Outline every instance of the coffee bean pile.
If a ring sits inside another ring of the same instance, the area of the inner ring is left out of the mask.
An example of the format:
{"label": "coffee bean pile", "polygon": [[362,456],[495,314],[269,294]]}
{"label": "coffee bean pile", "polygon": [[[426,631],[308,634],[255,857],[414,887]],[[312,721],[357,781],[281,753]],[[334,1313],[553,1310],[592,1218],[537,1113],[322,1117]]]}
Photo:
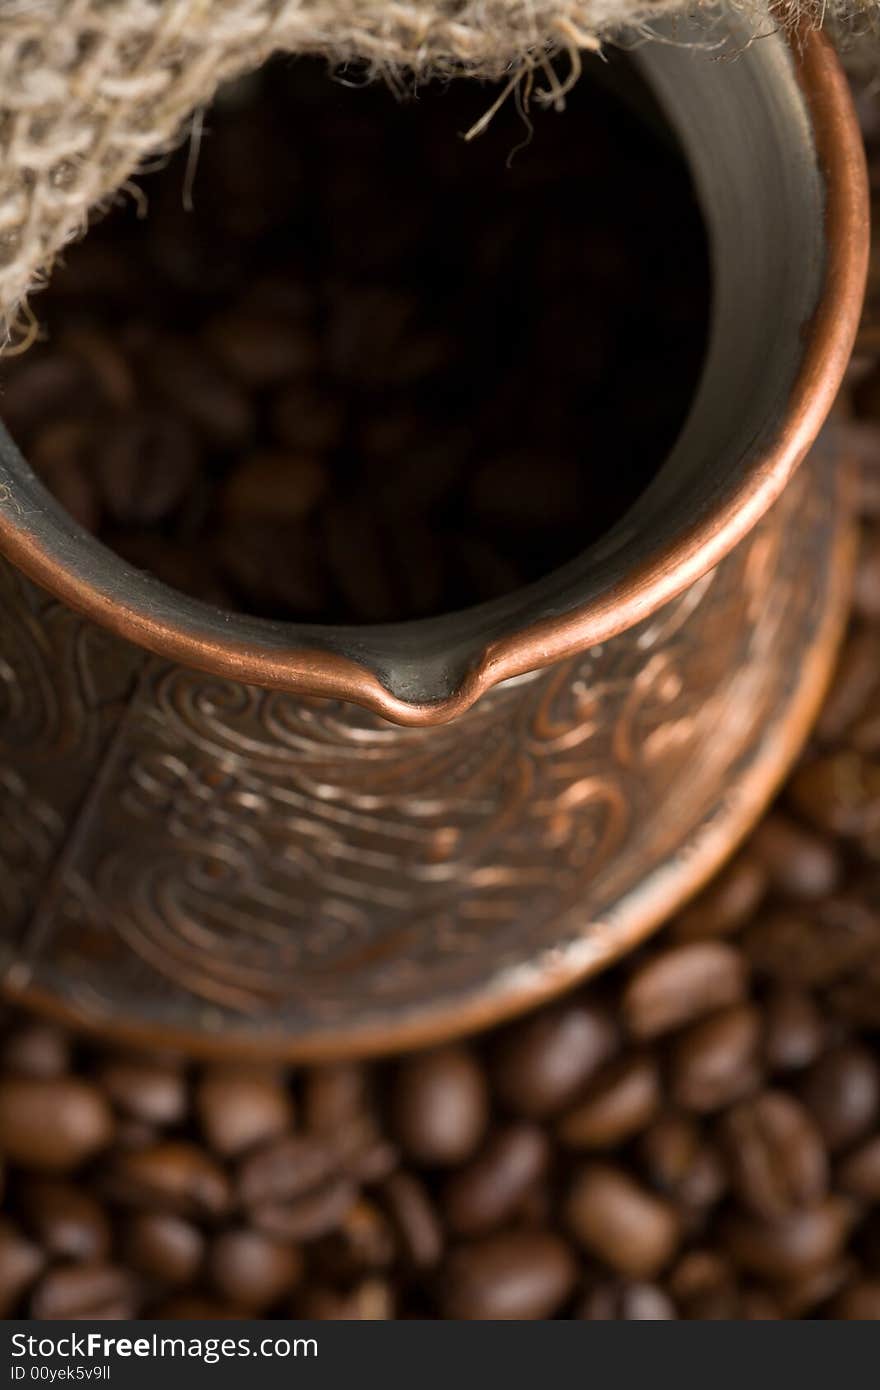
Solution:
{"label": "coffee bean pile", "polygon": [[[32,465],[76,519],[131,563],[206,601],[276,619],[370,622],[430,615],[498,596],[557,567],[607,530],[638,496],[675,439],[692,395],[706,339],[708,272],[703,230],[680,155],[603,85],[584,79],[561,116],[534,107],[532,143],[512,102],[500,111],[484,136],[467,144],[459,138],[493,101],[493,90],[467,82],[429,89],[402,106],[380,85],[349,91],[313,63],[279,64],[225,92],[196,149],[182,148],[163,170],[141,181],[147,204],[118,208],[67,253],[48,290],[34,299],[43,340],[0,368],[0,415]],[[647,100],[635,87],[626,102]]]}

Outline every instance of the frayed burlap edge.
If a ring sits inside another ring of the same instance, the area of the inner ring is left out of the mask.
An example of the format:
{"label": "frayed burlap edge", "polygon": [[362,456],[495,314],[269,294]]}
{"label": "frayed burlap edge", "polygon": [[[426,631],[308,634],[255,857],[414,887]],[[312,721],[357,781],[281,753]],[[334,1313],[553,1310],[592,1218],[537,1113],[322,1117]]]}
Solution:
{"label": "frayed burlap edge", "polygon": [[[648,36],[657,17],[685,9],[678,0],[405,0],[0,0],[0,329],[8,350],[26,329],[25,297],[48,273],[60,248],[84,231],[90,210],[125,185],[145,159],[176,141],[189,114],[207,104],[221,82],[259,64],[275,51],[324,55],[332,65],[363,64],[376,75],[399,81],[462,73],[483,78],[506,78],[510,88],[531,74],[544,97],[561,105],[566,87],[577,75],[580,53],[616,39],[623,29]],[[686,9],[706,17],[707,42],[718,29],[719,6],[699,3]],[[761,0],[748,0],[735,6],[753,13],[757,33],[770,22]],[[848,19],[868,24],[875,0],[869,6],[848,5]],[[772,23],[803,16],[804,4],[791,0]],[[559,77],[550,61],[566,54]]]}

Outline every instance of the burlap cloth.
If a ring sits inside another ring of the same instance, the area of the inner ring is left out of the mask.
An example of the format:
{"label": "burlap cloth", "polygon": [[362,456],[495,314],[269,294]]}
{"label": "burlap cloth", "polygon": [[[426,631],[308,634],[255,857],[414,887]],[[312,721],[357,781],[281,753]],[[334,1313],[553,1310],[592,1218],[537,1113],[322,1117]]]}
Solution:
{"label": "burlap cloth", "polygon": [[[22,332],[24,296],[48,271],[60,247],[84,230],[91,209],[125,184],[145,158],[178,139],[188,115],[208,102],[220,82],[258,64],[275,51],[325,55],[333,64],[365,63],[377,74],[426,76],[460,71],[483,78],[506,77],[512,85],[531,72],[542,76],[544,95],[561,97],[560,84],[577,72],[579,52],[614,40],[623,25],[639,27],[647,36],[656,17],[684,7],[682,0],[0,0],[0,333]],[[709,35],[719,15],[714,5],[687,6],[705,15]],[[768,21],[761,0],[749,0],[758,29]],[[564,53],[563,76],[555,76],[548,59]],[[804,7],[791,0],[788,15]]]}

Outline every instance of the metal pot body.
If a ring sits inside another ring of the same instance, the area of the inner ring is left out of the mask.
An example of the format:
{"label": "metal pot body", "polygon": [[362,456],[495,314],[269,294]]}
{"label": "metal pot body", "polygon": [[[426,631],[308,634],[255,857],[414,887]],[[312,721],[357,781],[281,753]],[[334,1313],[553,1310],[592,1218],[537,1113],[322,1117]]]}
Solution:
{"label": "metal pot body", "polygon": [[289,695],[195,672],[125,643],[37,589],[5,562],[0,572],[5,617],[0,632],[3,966],[7,990],[93,1026],[155,1042],[313,1056],[382,1049],[438,1037],[506,1015],[600,967],[634,943],[709,875],[759,813],[804,735],[826,677],[843,616],[851,535],[844,480],[827,449],[820,449],[745,543],[674,601],[610,642],[547,669],[497,686],[459,719],[443,726],[404,728],[350,703]]}
{"label": "metal pot body", "polygon": [[8,439],[0,436],[0,701],[0,890],[3,900],[0,970],[7,993],[102,1031],[197,1049],[320,1057],[424,1042],[500,1018],[549,995],[621,954],[707,878],[759,813],[803,737],[827,673],[842,617],[851,536],[845,483],[826,441],[798,473],[840,383],[856,326],[867,257],[866,175],[846,88],[833,56],[815,35],[791,45],[777,32],[748,48],[731,17],[729,41],[744,51],[726,65],[664,44],[646,45],[638,59],[686,147],[704,207],[714,255],[713,325],[704,375],[681,439],[636,508],[589,552],[525,591],[463,614],[380,629],[298,629],[222,613],[182,597],[110,556],[53,503]]}

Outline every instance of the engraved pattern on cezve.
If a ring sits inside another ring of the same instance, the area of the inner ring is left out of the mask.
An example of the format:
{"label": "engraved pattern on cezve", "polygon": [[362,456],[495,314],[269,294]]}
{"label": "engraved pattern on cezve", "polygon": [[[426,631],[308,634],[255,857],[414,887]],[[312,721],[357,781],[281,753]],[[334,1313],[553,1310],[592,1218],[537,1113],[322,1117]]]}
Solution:
{"label": "engraved pattern on cezve", "polygon": [[0,945],[7,953],[33,917],[48,876],[67,837],[68,830],[90,790],[112,734],[130,699],[134,675],[143,662],[142,654],[122,644],[30,585],[5,561],[0,561],[0,888],[3,923]]}
{"label": "engraved pattern on cezve", "polygon": [[0,638],[3,696],[1,798],[21,805],[17,829],[0,840],[3,877],[22,900],[6,920],[21,920],[40,874],[47,885],[12,967],[47,993],[95,1017],[246,1037],[281,1032],[293,1040],[411,1016],[422,1007],[479,996],[501,972],[533,962],[602,926],[650,871],[681,851],[691,835],[722,808],[726,792],[790,697],[821,616],[837,502],[828,468],[816,459],[744,544],[676,601],[623,636],[551,669],[498,687],[450,726],[400,728],[356,707],[245,687],[150,658],[131,687],[142,658],[1,571],[8,604]]}

